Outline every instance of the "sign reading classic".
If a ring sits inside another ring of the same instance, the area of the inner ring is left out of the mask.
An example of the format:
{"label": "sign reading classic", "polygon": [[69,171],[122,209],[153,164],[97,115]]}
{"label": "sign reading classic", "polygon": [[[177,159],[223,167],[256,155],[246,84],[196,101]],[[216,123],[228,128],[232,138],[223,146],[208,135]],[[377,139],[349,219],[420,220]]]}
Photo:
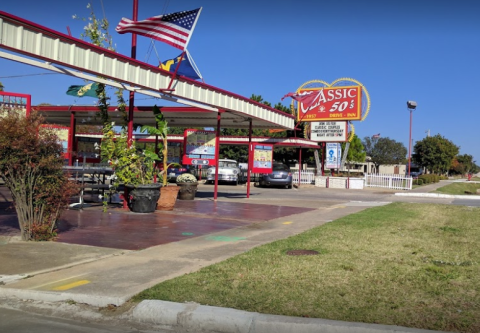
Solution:
{"label": "sign reading classic", "polygon": [[360,86],[343,86],[341,87],[333,87],[311,88],[298,90],[298,94],[314,94],[313,102],[309,105],[299,102],[298,104],[297,121],[326,121],[349,120],[361,120],[361,112],[362,90]]}

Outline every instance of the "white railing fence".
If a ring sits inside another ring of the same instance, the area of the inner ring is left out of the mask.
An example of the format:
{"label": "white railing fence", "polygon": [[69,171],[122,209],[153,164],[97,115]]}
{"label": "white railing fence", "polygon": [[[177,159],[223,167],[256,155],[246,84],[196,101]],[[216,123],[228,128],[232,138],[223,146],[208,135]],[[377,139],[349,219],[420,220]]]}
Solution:
{"label": "white railing fence", "polygon": [[366,187],[377,187],[393,189],[408,190],[412,189],[413,178],[401,175],[395,174],[365,174],[364,178]]}
{"label": "white railing fence", "polygon": [[[303,184],[314,184],[315,182],[315,172],[310,170],[301,170],[300,175],[300,183]],[[294,183],[298,184],[299,182],[299,170],[297,169],[291,169],[293,182]]]}

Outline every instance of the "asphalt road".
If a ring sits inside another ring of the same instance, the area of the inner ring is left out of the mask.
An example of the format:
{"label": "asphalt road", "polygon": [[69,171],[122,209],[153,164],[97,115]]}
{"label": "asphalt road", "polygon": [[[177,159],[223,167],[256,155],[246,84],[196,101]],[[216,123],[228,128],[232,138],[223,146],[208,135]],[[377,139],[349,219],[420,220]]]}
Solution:
{"label": "asphalt road", "polygon": [[140,330],[135,328],[109,324],[101,324],[77,320],[53,318],[46,315],[41,315],[33,313],[10,309],[0,308],[0,332],[11,333],[83,333],[87,332],[92,333],[143,333],[173,333],[169,330]]}

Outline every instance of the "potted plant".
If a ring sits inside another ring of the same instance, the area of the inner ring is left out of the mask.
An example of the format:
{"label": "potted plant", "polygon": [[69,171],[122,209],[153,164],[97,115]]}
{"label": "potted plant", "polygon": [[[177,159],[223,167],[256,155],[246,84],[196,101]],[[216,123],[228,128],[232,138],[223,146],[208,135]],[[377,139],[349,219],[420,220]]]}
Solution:
{"label": "potted plant", "polygon": [[123,182],[125,188],[124,193],[124,198],[127,202],[130,209],[134,212],[145,213],[154,212],[156,208],[157,202],[160,194],[159,190],[162,184],[154,182],[158,172],[154,164],[160,159],[156,153],[149,150],[138,150],[135,146],[134,140],[129,144],[125,125],[117,138],[114,129],[114,123],[105,123],[103,131],[103,136],[101,144],[101,153],[102,161],[107,162],[114,169],[115,189]]}
{"label": "potted plant", "polygon": [[154,117],[155,115],[156,126],[145,125],[140,128],[142,133],[146,132],[150,135],[157,135],[162,141],[157,147],[161,149],[162,157],[158,160],[162,160],[163,168],[159,174],[162,180],[163,185],[160,189],[160,197],[157,203],[157,210],[173,210],[180,188],[176,186],[168,186],[168,179],[167,175],[168,167],[175,165],[181,166],[176,163],[168,163],[168,124],[160,110],[155,104],[153,108]]}
{"label": "potted plant", "polygon": [[198,185],[197,178],[193,175],[189,173],[184,173],[177,177],[176,181],[177,185],[180,189],[178,195],[178,199],[183,200],[194,200]]}

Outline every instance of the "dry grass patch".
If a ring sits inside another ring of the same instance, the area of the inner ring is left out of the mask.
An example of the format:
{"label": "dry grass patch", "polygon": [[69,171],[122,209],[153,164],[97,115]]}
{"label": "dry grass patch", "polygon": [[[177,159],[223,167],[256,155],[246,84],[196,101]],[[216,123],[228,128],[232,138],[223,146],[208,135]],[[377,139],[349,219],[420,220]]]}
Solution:
{"label": "dry grass patch", "polygon": [[[386,206],[373,208],[343,218],[293,237],[262,246],[218,264],[207,267],[198,272],[167,281],[141,293],[134,299],[158,299],[179,302],[196,302],[200,304],[232,308],[263,313],[395,325],[428,329],[462,332],[480,332],[480,209],[460,206],[394,203]],[[285,252],[297,249],[317,250],[320,255],[308,256],[288,256]]]}

